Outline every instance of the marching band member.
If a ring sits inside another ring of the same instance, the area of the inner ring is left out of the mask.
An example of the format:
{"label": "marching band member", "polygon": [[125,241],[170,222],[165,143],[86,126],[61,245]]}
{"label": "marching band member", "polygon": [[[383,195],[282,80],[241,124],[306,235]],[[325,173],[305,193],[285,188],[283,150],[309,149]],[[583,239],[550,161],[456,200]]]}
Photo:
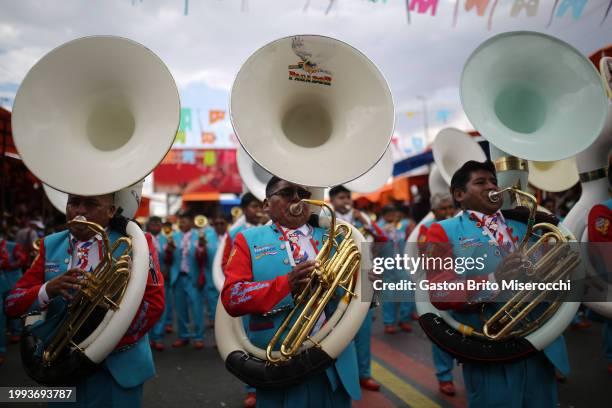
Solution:
{"label": "marching band member", "polygon": [[231,252],[232,244],[237,234],[242,231],[259,225],[261,221],[260,219],[262,211],[262,204],[252,193],[248,192],[242,196],[240,206],[245,218],[245,222],[235,226],[230,229],[226,238],[226,243],[224,249],[224,253],[222,263],[222,269],[225,270],[225,266],[228,260],[230,252]]}
{"label": "marching band member", "polygon": [[[380,227],[361,212],[353,208],[353,203],[351,197],[351,191],[341,185],[330,189],[329,193],[330,201],[336,212],[337,218],[345,221],[353,225],[358,229],[362,228],[368,231],[374,238],[374,242],[386,242],[387,239]],[[371,378],[371,339],[372,311],[370,310],[354,339],[357,355],[357,359],[359,371],[359,380],[362,387],[372,391],[378,391],[381,385]]]}
{"label": "marching band member", "polygon": [[[146,333],[158,320],[163,310],[164,304],[163,278],[159,271],[157,256],[149,237],[148,242],[150,254],[150,270],[143,299],[129,329],[111,354],[101,363],[100,368],[84,378],[75,378],[77,402],[65,405],[72,407],[132,407],[142,405],[143,383],[156,373]],[[69,301],[76,290],[83,286],[85,273],[93,271],[100,261],[102,246],[99,236],[84,225],[73,225],[70,229],[47,236],[40,245],[39,255],[11,292],[6,301],[6,313],[13,318],[35,310],[46,309],[49,304],[55,304],[63,298]],[[113,194],[86,196],[69,195],[66,211],[67,218],[72,219],[79,215],[106,228],[118,228],[114,225],[110,227],[115,211]],[[125,233],[109,229],[109,240],[111,245]]]}
{"label": "marching band member", "polygon": [[[452,217],[455,215],[455,208],[451,197],[449,193],[438,193],[431,196],[430,200],[431,210],[434,215],[434,219],[421,224],[417,239],[420,246],[426,242],[428,228],[435,222],[439,222]],[[453,366],[453,357],[439,347],[434,343],[432,343],[432,355],[437,377],[439,384],[439,389],[441,393],[451,396],[455,395],[452,372]],[[424,249],[420,247],[420,253]]]}
{"label": "marching band member", "polygon": [[[522,261],[521,255],[514,252],[527,230],[525,223],[505,218],[500,211],[502,200],[493,203],[489,198],[489,193],[498,190],[495,168],[491,162],[467,161],[453,176],[451,182],[451,193],[454,200],[464,212],[460,215],[431,225],[427,233],[428,250],[429,256],[440,257],[474,256],[474,251],[486,251],[484,273],[476,269],[466,270],[462,276],[451,269],[428,270],[428,280],[433,283],[458,281],[467,277],[476,281],[499,281],[517,277],[517,267]],[[555,368],[565,376],[570,369],[563,337],[561,336],[542,351],[514,362],[494,364],[463,361],[463,375],[470,407],[555,407],[557,398]],[[453,310],[458,321],[473,327],[481,327],[480,305],[484,302],[492,302],[496,294],[489,291],[431,291],[430,296],[433,305],[442,310]],[[511,254],[502,260],[502,253]]]}
{"label": "marching band member", "polygon": [[211,326],[214,326],[214,320],[219,294],[214,284],[212,275],[213,263],[218,246],[221,241],[226,236],[228,221],[221,213],[213,218],[212,223],[213,228],[206,228],[206,260],[205,269],[204,296],[208,305],[208,318]]}
{"label": "marching band member", "polygon": [[152,329],[150,334],[151,340],[151,346],[158,351],[162,351],[166,348],[163,342],[164,336],[164,328],[170,313],[170,322],[172,321],[171,294],[172,289],[169,276],[169,266],[165,260],[165,251],[168,240],[162,232],[162,221],[160,217],[154,216],[149,218],[147,226],[148,233],[150,234],[159,261],[160,271],[164,278],[165,306],[162,314],[159,320]]}
{"label": "marching band member", "polygon": [[[602,203],[593,207],[590,212],[588,218],[588,234],[589,242],[612,242],[612,197]],[[612,319],[605,319],[603,327],[603,345],[604,351],[607,361],[607,372],[612,375]],[[608,249],[600,245],[589,248],[598,254],[594,258],[600,260],[597,269],[605,271],[609,270],[609,266],[612,265],[612,258]],[[612,173],[608,170],[608,176],[609,184],[612,185]]]}
{"label": "marching band member", "polygon": [[[193,229],[193,217],[187,213],[180,213],[179,218],[179,231],[173,232],[172,238],[166,246],[165,255],[165,261],[169,264],[170,280],[173,291],[175,308],[178,322],[178,338],[171,346],[175,348],[187,346],[190,342],[190,338],[194,340],[194,348],[200,351],[204,346],[203,306],[199,292],[199,286],[202,282],[203,266],[206,261],[206,238],[198,234],[197,230]],[[194,329],[194,333],[190,333],[189,327],[190,323],[190,314]]]}
{"label": "marching band member", "polygon": [[[410,323],[415,307],[414,301],[402,299],[387,299],[383,298],[382,306],[383,314],[383,320],[385,333],[392,334],[397,332],[397,324],[404,332],[412,332],[412,327]],[[389,240],[382,250],[381,256],[393,258],[398,254],[403,254],[405,239],[405,231],[402,227],[399,221],[400,213],[394,205],[388,205],[382,208],[380,226],[382,228]],[[391,280],[398,280],[406,277],[403,270],[387,270],[384,275]],[[399,324],[397,313],[399,307]]]}
{"label": "marching band member", "polygon": [[[291,293],[296,293],[306,283],[315,267],[315,258],[323,243],[323,235],[327,230],[309,224],[310,211],[304,203],[300,215],[290,213],[290,206],[310,197],[311,193],[304,188],[273,176],[267,184],[264,209],[270,217],[272,224],[246,230],[237,234],[225,270],[226,278],[221,297],[224,306],[231,316],[249,316],[245,325],[248,338],[258,347],[265,347],[287,314],[292,303]],[[360,399],[355,351],[352,342],[329,369],[305,379],[300,384],[282,389],[257,389],[257,406],[294,408],[305,407],[350,407],[352,399]],[[278,252],[277,242],[284,241]]]}
{"label": "marching band member", "polygon": [[[6,335],[7,319],[4,310],[4,302],[10,291],[21,276],[22,268],[27,267],[27,254],[20,245],[4,237],[0,239],[0,300],[2,303],[0,305],[0,365],[4,364],[4,356],[6,352]],[[11,330],[11,342],[19,340],[19,334],[14,330],[21,326],[19,319],[9,319],[9,323]]]}

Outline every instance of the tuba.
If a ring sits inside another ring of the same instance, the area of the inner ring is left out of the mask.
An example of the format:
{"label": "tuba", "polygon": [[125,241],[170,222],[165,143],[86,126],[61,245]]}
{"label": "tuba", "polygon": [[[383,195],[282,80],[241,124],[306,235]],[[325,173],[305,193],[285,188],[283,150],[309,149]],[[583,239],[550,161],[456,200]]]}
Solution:
{"label": "tuba", "polygon": [[[599,67],[601,75],[607,90],[608,98],[608,111],[607,122],[598,139],[594,144],[576,157],[577,164],[580,172],[580,178],[582,189],[581,197],[568,214],[564,222],[576,235],[582,237],[581,242],[588,242],[588,229],[585,221],[591,208],[609,198],[610,188],[608,174],[610,170],[608,166],[610,151],[612,147],[612,57],[605,57],[600,60]],[[612,318],[612,282],[602,280],[599,291],[599,298],[606,298],[609,302],[585,302],[585,305],[607,318]],[[596,280],[600,279],[590,262],[586,262],[587,276]],[[585,259],[589,260],[589,255],[585,253]]]}
{"label": "tuba", "polygon": [[[484,42],[470,56],[463,70],[460,87],[462,104],[470,121],[491,144],[492,158],[498,170],[498,182],[520,203],[526,203],[530,209],[529,226],[528,231],[544,229],[541,241],[532,251],[528,249],[523,253],[528,256],[551,239],[560,252],[549,252],[531,263],[542,268],[531,272],[538,281],[582,278],[577,253],[568,249],[567,242],[575,240],[566,230],[550,225],[533,225],[536,203],[534,197],[520,190],[526,189],[527,173],[527,160],[540,161],[553,161],[567,158],[589,147],[598,137],[603,127],[607,112],[606,96],[599,77],[587,59],[571,46],[555,38],[540,33],[524,32],[512,32],[498,35]],[[431,303],[427,292],[418,290],[416,295],[422,327],[433,342],[460,359],[484,362],[513,361],[543,349],[556,339],[569,324],[579,306],[578,302],[564,302],[557,298],[547,304],[546,310],[530,323],[524,319],[528,313],[540,304],[546,294],[519,292],[502,307],[502,313],[493,315],[482,330],[459,323],[449,313],[436,309]],[[495,192],[489,199],[496,200],[501,199],[501,192]],[[520,248],[526,249],[526,243],[530,238],[527,234]],[[480,85],[483,80],[491,85],[484,90]],[[506,208],[512,206],[512,200],[504,201]],[[581,289],[574,287],[572,293]]]}
{"label": "tuba", "polygon": [[[388,85],[374,64],[360,52],[343,42],[327,37],[311,35],[281,38],[256,51],[241,68],[232,87],[230,112],[233,128],[243,148],[253,160],[270,173],[310,189],[315,199],[299,203],[301,210],[318,211],[323,204],[323,188],[354,180],[368,171],[380,160],[389,145],[394,125],[394,108]],[[217,307],[215,326],[216,342],[227,369],[243,381],[258,388],[279,388],[299,383],[303,378],[325,369],[339,356],[355,335],[367,313],[372,295],[371,284],[362,281],[361,265],[368,265],[369,254],[359,251],[364,237],[352,226],[336,219],[333,211],[330,217],[319,216],[319,225],[330,230],[321,252],[320,266],[313,274],[307,287],[296,299],[290,318],[286,319],[265,349],[254,346],[246,336],[242,319],[229,317],[221,301]],[[336,287],[345,287],[344,298],[319,331],[312,333],[311,329],[322,309],[332,297]],[[357,152],[340,165],[338,158],[346,154],[349,146],[358,146]],[[297,160],[305,165],[296,167]],[[271,102],[264,106],[260,100]]]}
{"label": "tuba", "polygon": [[[65,193],[87,196],[113,193],[118,213],[128,218],[133,217],[139,206],[143,179],[161,160],[171,147],[178,126],[180,107],[177,87],[168,69],[156,55],[141,45],[123,38],[108,36],[92,36],[71,41],[49,52],[30,69],[16,95],[12,121],[15,144],[26,166],[48,186]],[[145,235],[135,222],[128,221],[125,229],[128,237],[119,238],[111,248],[105,228],[78,217],[67,224],[82,224],[101,236],[103,244],[98,267],[87,275],[86,282],[69,303],[62,297],[53,298],[47,310],[27,315],[21,341],[21,357],[28,375],[39,383],[47,385],[68,384],[100,363],[112,352],[129,327],[142,301],[148,276],[149,252]],[[75,176],[75,169],[89,169],[94,179]]]}

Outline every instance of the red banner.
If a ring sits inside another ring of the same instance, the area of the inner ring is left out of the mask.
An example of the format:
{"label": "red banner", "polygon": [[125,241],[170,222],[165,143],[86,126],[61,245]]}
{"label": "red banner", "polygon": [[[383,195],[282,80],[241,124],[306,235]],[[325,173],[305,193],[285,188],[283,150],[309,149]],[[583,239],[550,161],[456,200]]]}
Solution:
{"label": "red banner", "polygon": [[155,192],[163,192],[173,194],[184,194],[213,192],[224,193],[242,193],[242,182],[238,172],[236,161],[236,150],[220,149],[172,149],[153,172],[154,188]]}

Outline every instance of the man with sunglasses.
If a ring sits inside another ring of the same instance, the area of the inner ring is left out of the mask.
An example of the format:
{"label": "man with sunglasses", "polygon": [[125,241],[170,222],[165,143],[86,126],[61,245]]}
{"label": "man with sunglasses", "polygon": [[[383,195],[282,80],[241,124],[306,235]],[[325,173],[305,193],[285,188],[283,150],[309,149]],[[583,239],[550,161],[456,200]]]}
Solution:
{"label": "man with sunglasses", "polygon": [[[300,200],[310,198],[311,193],[303,187],[278,178],[274,177],[267,183],[264,209],[272,220],[271,224],[250,229],[237,234],[225,271],[226,279],[221,296],[223,304],[230,315],[234,317],[248,315],[246,331],[250,341],[259,347],[265,347],[293,306],[293,298],[308,281],[315,267],[315,259],[323,243],[323,237],[327,230],[318,226],[316,217],[311,217],[309,206],[303,203],[299,205]],[[257,389],[257,405],[261,407],[350,407],[352,399],[360,399],[357,364],[354,346],[352,342],[332,365],[323,372],[306,377],[300,384],[276,390]],[[297,209],[290,211],[292,204],[298,204]],[[318,322],[316,328],[323,322]]]}

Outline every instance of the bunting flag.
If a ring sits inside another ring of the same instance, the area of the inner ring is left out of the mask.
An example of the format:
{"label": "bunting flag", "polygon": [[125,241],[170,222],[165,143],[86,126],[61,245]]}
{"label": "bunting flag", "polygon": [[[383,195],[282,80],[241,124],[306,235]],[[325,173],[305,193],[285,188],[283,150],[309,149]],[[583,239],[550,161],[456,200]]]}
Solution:
{"label": "bunting flag", "polygon": [[329,0],[329,3],[327,8],[325,12],[325,15],[329,15],[328,14],[331,10],[331,9],[333,6],[335,2],[335,0]]}
{"label": "bunting flag", "polygon": [[209,113],[209,124],[211,125],[218,121],[221,121],[225,119],[225,111],[223,110],[210,110]]}
{"label": "bunting flag", "polygon": [[184,15],[186,16],[188,15],[189,7],[189,0],[185,0],[184,7]]}
{"label": "bunting flag", "polygon": [[451,111],[447,109],[441,109],[437,111],[436,116],[437,120],[445,124],[446,124],[451,114]]}
{"label": "bunting flag", "polygon": [[562,0],[560,3],[559,0],[555,0],[553,8],[551,12],[547,27],[551,26],[554,17],[559,18],[563,18],[567,12],[571,9],[571,13],[574,21],[578,21],[580,18],[588,0]]}
{"label": "bunting flag", "polygon": [[431,16],[435,16],[438,4],[438,0],[412,0],[410,4],[410,11],[415,11],[419,14],[426,14],[428,10],[431,10]]}
{"label": "bunting flag", "polygon": [[[476,14],[481,17],[485,15],[487,7],[489,6],[490,0],[465,0],[464,7],[465,11],[468,12],[475,8],[476,10]],[[497,6],[499,0],[493,0],[492,5],[491,5],[487,22],[487,29],[491,30],[492,26],[492,22],[493,16]],[[459,8],[459,4],[461,0],[456,0],[455,5],[452,25],[455,27],[457,22]]]}
{"label": "bunting flag", "polygon": [[213,145],[216,140],[216,136],[214,132],[201,132],[201,143],[204,145],[209,144]]}
{"label": "bunting flag", "polygon": [[533,17],[537,15],[539,4],[539,0],[515,0],[510,13],[511,17],[515,18],[519,16],[524,9],[528,17]]}
{"label": "bunting flag", "polygon": [[189,131],[192,130],[192,112],[191,108],[181,108],[180,117],[179,130],[185,131]]}
{"label": "bunting flag", "polygon": [[206,150],[204,153],[203,158],[203,162],[204,166],[211,167],[216,165],[217,163],[217,158],[216,151],[212,150]]}
{"label": "bunting flag", "polygon": [[601,25],[603,24],[608,16],[609,13],[612,7],[612,0],[610,0],[610,1],[606,10],[603,18],[600,24]]}
{"label": "bunting flag", "polygon": [[188,164],[195,164],[196,160],[195,159],[195,153],[193,150],[189,150],[185,149],[187,150],[183,150],[182,155],[182,162]]}
{"label": "bunting flag", "polygon": [[416,114],[418,114],[418,112],[414,111],[410,111],[406,112],[406,114],[408,118],[409,119],[413,119]]}

